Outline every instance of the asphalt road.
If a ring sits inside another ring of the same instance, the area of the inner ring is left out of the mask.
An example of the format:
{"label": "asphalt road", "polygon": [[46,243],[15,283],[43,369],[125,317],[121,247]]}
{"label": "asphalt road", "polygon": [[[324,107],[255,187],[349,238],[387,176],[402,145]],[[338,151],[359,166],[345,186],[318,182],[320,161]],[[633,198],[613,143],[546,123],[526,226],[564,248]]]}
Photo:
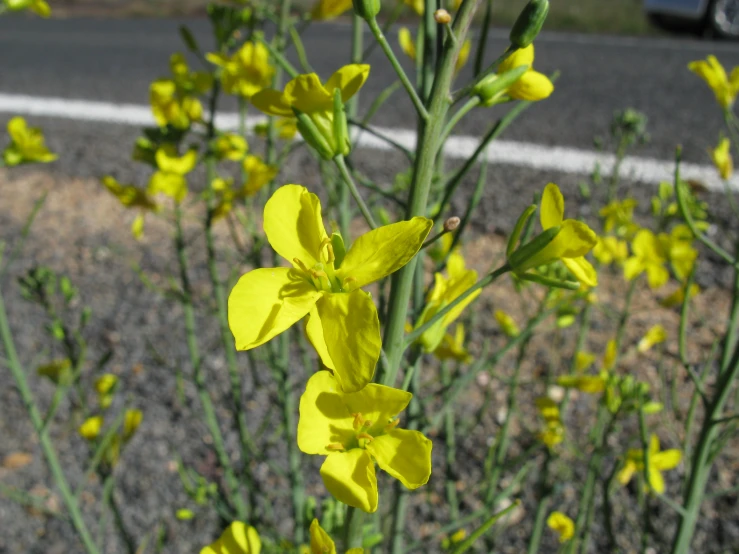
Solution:
{"label": "asphalt road", "polygon": [[[725,66],[739,65],[739,48],[736,44],[690,39],[641,39],[545,33],[536,41],[536,68],[545,72],[562,71],[553,97],[532,107],[503,137],[511,140],[592,150],[594,136],[607,135],[613,111],[632,106],[648,115],[651,140],[638,154],[669,161],[677,143],[683,144],[685,160],[708,164],[706,149],[716,142],[722,121],[709,89],[686,68],[687,63],[715,52]],[[168,54],[183,49],[177,31],[179,24],[187,23],[206,49],[210,42],[206,20],[101,20],[93,19],[45,20],[20,18],[0,19],[0,93],[147,104],[149,81],[167,73]],[[51,143],[68,155],[58,166],[65,174],[98,175],[126,161],[135,129],[68,120],[42,119]],[[314,25],[304,33],[304,43],[314,69],[325,77],[349,59],[350,26],[342,23]],[[374,121],[383,126],[413,129],[415,125],[412,107],[399,90]],[[370,98],[394,81],[394,74],[379,50],[370,59],[373,69],[363,98]],[[491,110],[479,109],[458,128],[461,134],[481,135],[498,115]],[[486,55],[490,61],[506,47],[505,32],[495,30]],[[11,114],[1,113],[0,124],[4,124]],[[462,85],[469,76],[463,71],[458,80]],[[232,110],[233,103],[223,106]]]}

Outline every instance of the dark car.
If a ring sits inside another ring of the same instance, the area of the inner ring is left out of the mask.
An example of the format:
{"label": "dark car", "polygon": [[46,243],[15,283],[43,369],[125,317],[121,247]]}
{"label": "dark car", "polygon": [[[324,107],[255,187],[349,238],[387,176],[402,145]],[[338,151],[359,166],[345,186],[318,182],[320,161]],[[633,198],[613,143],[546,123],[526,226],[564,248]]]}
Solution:
{"label": "dark car", "polygon": [[724,38],[739,39],[739,0],[645,0],[644,7],[647,14],[655,24],[669,30],[681,30],[690,29],[706,34]]}

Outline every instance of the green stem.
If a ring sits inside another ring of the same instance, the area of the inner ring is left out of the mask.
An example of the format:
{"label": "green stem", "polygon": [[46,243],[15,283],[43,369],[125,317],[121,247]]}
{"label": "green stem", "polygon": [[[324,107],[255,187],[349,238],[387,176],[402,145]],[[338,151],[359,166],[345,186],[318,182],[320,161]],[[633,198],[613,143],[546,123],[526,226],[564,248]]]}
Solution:
{"label": "green stem", "polygon": [[552,460],[551,451],[547,449],[546,457],[544,463],[538,485],[540,492],[534,522],[534,524],[527,551],[528,554],[537,554],[540,550],[540,546],[547,515],[551,501],[553,490],[550,484],[548,483],[550,470],[550,464]]}
{"label": "green stem", "polygon": [[99,551],[84,521],[78,504],[71,490],[52,443],[44,426],[43,420],[27,381],[26,373],[18,357],[9,324],[2,294],[0,290],[0,334],[8,361],[8,365],[38,438],[47,463],[69,513],[72,523],[88,554],[99,554]]}
{"label": "green stem", "polygon": [[486,0],[485,11],[481,23],[480,28],[482,32],[480,39],[477,45],[473,73],[476,77],[480,74],[484,60],[487,41],[489,33],[492,14],[493,0]]}
{"label": "green stem", "polygon": [[[644,457],[643,462],[642,478],[644,481],[644,486],[642,490],[652,491],[649,474],[650,440],[648,435],[644,410],[640,407],[638,416],[640,437]],[[649,535],[652,527],[651,523],[650,496],[646,493],[644,501],[642,521],[641,544],[641,551],[645,552],[648,546]]]}
{"label": "green stem", "polygon": [[345,521],[345,549],[348,550],[352,548],[361,548],[363,544],[363,528],[365,517],[364,512],[360,509],[349,506],[347,510]]}
{"label": "green stem", "polygon": [[347,167],[343,155],[339,154],[334,158],[334,162],[340,173],[346,185],[364,217],[371,229],[376,229],[377,225],[369,209],[361,196]]}
{"label": "green stem", "polygon": [[[446,449],[445,465],[445,487],[447,502],[450,512],[450,517],[453,521],[458,519],[459,515],[459,508],[457,491],[456,486],[456,449],[455,416],[453,409],[444,411],[444,422]],[[452,375],[447,363],[442,361],[441,368],[442,382],[446,388],[452,385]]]}
{"label": "green stem", "polygon": [[119,535],[124,543],[128,554],[136,554],[138,551],[136,543],[126,526],[119,506],[115,498],[115,478],[111,475],[106,478],[106,487],[109,480],[110,482],[110,488],[108,496],[108,501],[109,507],[113,515],[114,522]]}
{"label": "green stem", "polygon": [[503,54],[502,54],[482,72],[476,75],[474,80],[462,89],[454,93],[452,97],[454,104],[468,95],[483,79],[496,70],[499,65],[519,48],[510,45]]}
{"label": "green stem", "polygon": [[[480,104],[480,100],[478,96],[471,97],[460,109],[459,108],[449,120],[442,134],[441,143],[444,144],[453,131],[456,126],[463,117]],[[443,156],[443,152],[439,154]]]}

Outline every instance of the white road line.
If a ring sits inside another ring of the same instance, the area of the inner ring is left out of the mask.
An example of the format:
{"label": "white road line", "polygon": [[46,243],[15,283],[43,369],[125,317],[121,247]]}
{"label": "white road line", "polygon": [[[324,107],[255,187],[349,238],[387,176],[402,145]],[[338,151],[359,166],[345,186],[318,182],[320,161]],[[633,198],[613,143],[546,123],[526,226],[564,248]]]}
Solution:
{"label": "white road line", "polygon": [[[16,114],[26,116],[47,117],[138,126],[153,125],[153,120],[150,109],[147,105],[124,104],[7,94],[0,93],[0,113]],[[486,152],[487,158],[493,163],[531,168],[537,170],[588,175],[598,163],[603,173],[609,173],[615,161],[614,156],[591,151],[567,147],[554,147],[525,142],[498,140],[489,146]],[[631,180],[653,184],[673,180],[674,162],[642,157],[627,157],[622,164],[623,176]],[[710,190],[723,191],[724,185],[713,166],[688,163],[682,163],[681,170],[682,178],[702,181]],[[445,153],[449,158],[466,159],[475,151],[479,143],[479,138],[470,136],[453,136],[447,142]],[[383,128],[376,127],[377,132],[389,137],[406,148],[414,149],[417,135],[412,130]],[[365,132],[359,134],[357,147],[380,150],[391,150],[390,145],[378,138]],[[217,127],[224,129],[236,129],[238,122],[238,113],[219,113],[216,121]],[[739,190],[739,177],[734,177],[731,182],[732,189]],[[247,123],[251,126],[263,118],[249,117]]]}

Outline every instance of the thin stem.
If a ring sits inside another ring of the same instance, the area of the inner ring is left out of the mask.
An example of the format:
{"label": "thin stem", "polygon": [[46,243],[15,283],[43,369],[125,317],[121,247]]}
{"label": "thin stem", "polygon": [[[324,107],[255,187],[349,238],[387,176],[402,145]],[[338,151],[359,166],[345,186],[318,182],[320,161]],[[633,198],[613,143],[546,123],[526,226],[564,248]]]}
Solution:
{"label": "thin stem", "polygon": [[348,507],[345,522],[345,549],[348,550],[352,548],[361,548],[363,544],[363,536],[364,512],[360,509],[352,507]]}
{"label": "thin stem", "polygon": [[527,551],[528,554],[537,554],[540,550],[541,540],[546,521],[546,517],[552,497],[553,489],[549,483],[549,474],[550,464],[552,460],[551,451],[548,449],[539,480],[538,485],[540,494],[537,505],[533,528]]}
{"label": "thin stem", "polygon": [[343,155],[339,154],[334,158],[334,162],[351,194],[358,206],[366,221],[371,229],[376,229],[377,225],[369,209],[361,196],[347,167]]}
{"label": "thin stem", "polygon": [[[455,521],[459,516],[459,509],[457,492],[456,487],[456,438],[455,415],[453,410],[446,410],[444,414],[444,423],[446,450],[445,463],[445,487],[447,502],[450,512],[450,518]],[[452,382],[452,375],[447,363],[442,362],[441,367],[442,383],[447,387],[451,386]]]}
{"label": "thin stem", "polygon": [[447,139],[451,134],[458,123],[465,115],[480,104],[480,99],[477,95],[469,99],[461,108],[459,108],[449,120],[442,134],[441,143],[445,143]]}

